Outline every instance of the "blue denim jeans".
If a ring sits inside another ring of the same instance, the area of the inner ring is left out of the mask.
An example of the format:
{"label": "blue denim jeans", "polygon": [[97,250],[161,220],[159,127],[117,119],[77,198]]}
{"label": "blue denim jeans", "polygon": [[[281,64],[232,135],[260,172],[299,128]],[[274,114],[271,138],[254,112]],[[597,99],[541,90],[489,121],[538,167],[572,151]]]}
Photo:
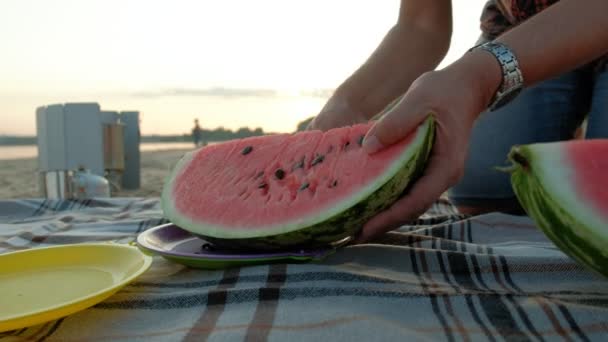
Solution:
{"label": "blue denim jeans", "polygon": [[517,200],[511,187],[509,174],[498,171],[494,167],[508,165],[507,155],[513,145],[566,140],[572,139],[575,131],[587,115],[588,117],[586,138],[608,138],[608,69],[593,74],[589,68],[582,68],[527,88],[509,104],[493,112],[482,113],[474,125],[465,166],[464,178],[447,193],[455,205],[474,207],[483,206],[495,200],[517,206]]}

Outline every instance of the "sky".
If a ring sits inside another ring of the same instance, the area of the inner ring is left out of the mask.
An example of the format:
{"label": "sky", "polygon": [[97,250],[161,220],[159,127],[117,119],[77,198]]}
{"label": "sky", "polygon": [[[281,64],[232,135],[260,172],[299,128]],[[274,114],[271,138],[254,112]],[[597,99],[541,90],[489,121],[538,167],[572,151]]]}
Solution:
{"label": "sky", "polygon": [[[140,110],[142,134],[180,134],[189,130],[195,117],[207,128],[261,127],[268,132],[288,132],[294,130],[298,122],[317,113],[333,89],[361,65],[396,21],[400,0],[257,0],[51,0],[0,0],[0,134],[35,135],[35,109],[40,106],[68,102],[98,102],[103,110]],[[479,34],[479,16],[484,0],[453,1],[454,29],[450,51],[440,66],[446,65],[457,58],[473,45]]]}

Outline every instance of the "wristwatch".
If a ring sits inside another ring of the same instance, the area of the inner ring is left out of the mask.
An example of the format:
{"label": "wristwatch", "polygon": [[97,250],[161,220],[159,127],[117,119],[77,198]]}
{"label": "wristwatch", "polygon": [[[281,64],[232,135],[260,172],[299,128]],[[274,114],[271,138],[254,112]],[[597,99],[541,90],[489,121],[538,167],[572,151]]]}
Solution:
{"label": "wristwatch", "polygon": [[524,79],[516,57],[509,47],[502,43],[490,41],[474,47],[470,51],[478,49],[489,52],[491,54],[497,59],[502,71],[502,81],[488,108],[489,111],[493,111],[503,106],[515,98],[520,93],[523,88]]}

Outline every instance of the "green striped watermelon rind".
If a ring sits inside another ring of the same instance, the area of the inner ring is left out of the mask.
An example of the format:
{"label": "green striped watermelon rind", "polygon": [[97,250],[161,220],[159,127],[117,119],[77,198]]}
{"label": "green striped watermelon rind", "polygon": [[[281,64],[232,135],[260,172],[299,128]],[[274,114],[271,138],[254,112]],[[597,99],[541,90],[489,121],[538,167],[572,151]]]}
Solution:
{"label": "green striped watermelon rind", "polygon": [[[435,125],[433,117],[429,117],[418,129],[417,135],[404,152],[403,158],[389,168],[390,177],[385,173],[382,177],[383,184],[373,184],[375,188],[364,190],[370,193],[362,198],[356,198],[345,208],[340,208],[329,213],[322,213],[317,220],[308,226],[295,229],[290,227],[283,232],[275,233],[263,233],[258,236],[246,236],[242,238],[235,236],[227,238],[201,234],[192,229],[196,224],[176,213],[166,194],[162,198],[163,210],[172,222],[218,246],[227,249],[268,250],[287,249],[295,247],[304,247],[308,248],[323,247],[347,237],[356,235],[362,227],[365,222],[378,213],[386,209],[398,199],[412,182],[422,174],[434,142]],[[178,163],[173,173],[187,163],[190,158],[186,158]],[[163,190],[168,191],[169,185]]]}
{"label": "green striped watermelon rind", "polygon": [[521,205],[549,239],[562,251],[579,263],[598,274],[608,277],[608,229],[602,221],[585,202],[576,196],[576,192],[572,185],[568,167],[561,158],[563,153],[559,143],[544,143],[518,146],[514,146],[509,154],[509,158],[513,163],[511,178],[512,187]]}

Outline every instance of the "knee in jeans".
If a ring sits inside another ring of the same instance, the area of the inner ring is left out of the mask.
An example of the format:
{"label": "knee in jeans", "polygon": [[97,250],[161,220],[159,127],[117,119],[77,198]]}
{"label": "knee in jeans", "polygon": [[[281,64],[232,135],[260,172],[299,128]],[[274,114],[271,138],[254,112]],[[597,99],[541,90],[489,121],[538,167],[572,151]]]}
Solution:
{"label": "knee in jeans", "polygon": [[524,215],[526,214],[516,197],[496,199],[497,198],[477,198],[473,199],[469,198],[459,198],[451,196],[448,192],[448,198],[458,209],[461,213],[469,215],[478,215],[491,212],[498,212],[516,215]]}

